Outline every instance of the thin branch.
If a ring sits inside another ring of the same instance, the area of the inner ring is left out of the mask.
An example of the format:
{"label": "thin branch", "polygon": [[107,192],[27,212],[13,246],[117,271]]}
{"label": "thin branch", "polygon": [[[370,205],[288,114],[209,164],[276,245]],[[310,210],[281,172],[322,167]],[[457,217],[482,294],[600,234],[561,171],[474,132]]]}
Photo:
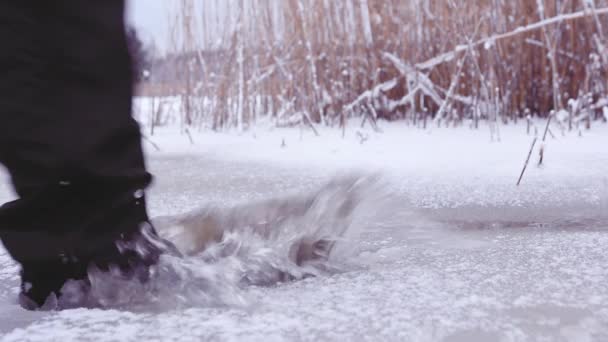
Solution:
{"label": "thin branch", "polygon": [[[590,13],[586,11],[580,11],[572,13],[555,16],[526,26],[520,27],[512,31],[495,35],[482,39],[471,44],[474,47],[482,46],[489,43],[493,43],[497,41],[512,37],[525,33],[535,31],[547,26],[557,24],[563,21],[580,19],[594,15],[608,15],[608,8],[602,8],[600,9],[596,9],[594,13]],[[468,45],[458,45],[454,50],[432,58],[424,62],[416,64],[415,67],[420,70],[426,70],[431,69],[439,65],[452,60],[459,54],[464,52],[469,48]]]}
{"label": "thin branch", "polygon": [[538,137],[535,137],[534,139],[528,155],[521,173],[517,183],[517,186],[520,186],[521,183],[530,161],[533,151],[538,139]]}
{"label": "thin branch", "polygon": [[150,144],[156,151],[160,152],[161,150],[159,146],[155,143],[147,136],[144,134],[142,134],[142,139]]}

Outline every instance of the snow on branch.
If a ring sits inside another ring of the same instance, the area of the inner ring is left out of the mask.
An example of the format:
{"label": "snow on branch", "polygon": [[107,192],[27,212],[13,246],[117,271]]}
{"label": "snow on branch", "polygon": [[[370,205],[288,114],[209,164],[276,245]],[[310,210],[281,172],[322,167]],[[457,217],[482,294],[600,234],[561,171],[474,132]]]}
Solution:
{"label": "snow on branch", "polygon": [[426,75],[415,69],[411,66],[406,63],[392,53],[384,53],[383,56],[394,64],[395,67],[399,70],[401,74],[407,78],[408,83],[417,84],[419,85],[419,89],[427,96],[431,98],[437,105],[441,105],[444,101],[439,94],[435,91],[435,85],[430,78]]}
{"label": "snow on branch", "polygon": [[377,85],[373,88],[364,92],[352,102],[344,107],[344,111],[348,112],[352,111],[357,106],[368,102],[374,98],[379,94],[390,90],[397,86],[398,82],[401,77],[398,77],[382,83]]}
{"label": "snow on branch", "polygon": [[[550,25],[556,24],[568,20],[574,20],[595,15],[608,15],[608,8],[600,8],[591,13],[587,10],[566,14],[564,14],[549,18],[540,21],[526,26],[520,27],[512,31],[487,37],[471,44],[471,47],[483,46],[487,44],[493,45],[497,41],[512,37],[521,34],[538,30]],[[416,64],[415,67],[419,70],[426,70],[431,69],[439,65],[452,60],[459,54],[465,52],[470,48],[468,44],[466,45],[458,45],[454,50],[432,58],[424,62]]]}
{"label": "snow on branch", "polygon": [[[564,14],[542,20],[533,24],[518,28],[509,32],[495,35],[464,45],[458,45],[454,50],[432,58],[424,62],[411,66],[395,55],[387,52],[383,53],[383,57],[390,61],[400,73],[401,77],[405,77],[410,84],[417,84],[417,86],[413,89],[400,100],[391,104],[394,106],[404,104],[411,100],[418,92],[422,92],[436,103],[441,108],[440,113],[444,111],[449,99],[453,99],[465,103],[470,103],[470,99],[466,98],[461,98],[454,94],[454,87],[458,80],[454,80],[446,94],[446,99],[443,99],[436,90],[436,86],[428,76],[422,72],[454,59],[461,53],[475,47],[492,45],[497,41],[518,35],[524,33],[533,31],[567,20],[572,20],[587,17],[593,15],[604,15],[608,14],[608,8],[596,9],[593,14],[586,11],[582,11],[568,14]],[[379,84],[373,88],[362,93],[359,97],[349,104],[345,106],[345,111],[350,111],[359,105],[368,103],[382,92],[389,90],[395,87],[400,77]],[[463,68],[461,64],[459,69]]]}

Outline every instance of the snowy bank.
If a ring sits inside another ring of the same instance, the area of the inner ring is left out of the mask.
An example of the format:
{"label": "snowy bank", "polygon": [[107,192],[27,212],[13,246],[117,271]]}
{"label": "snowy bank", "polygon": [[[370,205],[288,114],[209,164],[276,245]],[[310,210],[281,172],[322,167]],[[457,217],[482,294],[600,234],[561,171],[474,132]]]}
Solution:
{"label": "snowy bank", "polygon": [[[467,128],[438,128],[422,130],[398,122],[381,124],[382,133],[350,127],[343,138],[341,130],[321,129],[319,137],[304,128],[258,128],[246,133],[191,132],[193,145],[188,136],[173,128],[158,129],[156,134],[148,139],[156,144],[160,152],[146,142],[146,150],[152,158],[162,155],[184,155],[260,164],[267,167],[274,166],[332,173],[359,170],[382,173],[397,181],[410,195],[415,194],[413,201],[424,206],[458,206],[476,204],[523,206],[532,203],[538,204],[562,202],[604,204],[608,191],[608,125],[602,124],[595,125],[592,130],[562,134],[554,128],[555,137],[548,137],[546,143],[537,143],[521,186],[515,186],[534,138],[527,134],[525,125],[512,125],[501,127],[500,141],[492,140],[488,129],[471,130]],[[540,146],[545,148],[544,166],[538,167]],[[536,122],[537,130],[542,132],[544,122]]]}

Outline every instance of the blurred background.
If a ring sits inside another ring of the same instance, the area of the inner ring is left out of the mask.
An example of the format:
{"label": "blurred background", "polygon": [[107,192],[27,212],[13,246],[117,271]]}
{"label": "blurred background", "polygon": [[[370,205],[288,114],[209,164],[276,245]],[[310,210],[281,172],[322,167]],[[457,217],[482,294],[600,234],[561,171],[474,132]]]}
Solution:
{"label": "blurred background", "polygon": [[480,121],[511,123],[521,119],[553,116],[569,131],[581,126],[589,128],[597,121],[606,121],[608,101],[608,0],[486,0],[481,1],[421,0],[174,0],[159,2],[131,0],[131,44],[138,61],[139,97],[156,100],[146,106],[146,124],[159,126],[178,121],[183,125],[223,130],[232,129],[245,130],[263,118],[278,126],[305,125],[314,130],[317,125],[342,127],[352,120],[369,120],[374,126],[377,119],[400,120],[425,129],[429,125],[467,125],[478,129]]}

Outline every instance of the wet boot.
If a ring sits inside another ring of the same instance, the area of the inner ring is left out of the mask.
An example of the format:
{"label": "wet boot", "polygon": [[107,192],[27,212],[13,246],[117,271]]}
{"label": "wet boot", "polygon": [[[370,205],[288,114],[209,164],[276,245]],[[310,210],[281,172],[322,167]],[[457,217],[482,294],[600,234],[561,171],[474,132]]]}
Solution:
{"label": "wet boot", "polygon": [[91,283],[89,279],[89,273],[91,269],[109,274],[122,280],[144,284],[150,280],[152,269],[158,262],[161,255],[167,251],[173,254],[170,245],[165,241],[157,237],[151,227],[145,227],[145,231],[141,231],[104,246],[99,245],[94,253],[86,255],[63,254],[55,260],[40,262],[27,262],[22,265],[21,278],[21,291],[19,297],[19,305],[28,310],[58,310],[82,307],[90,307],[99,306],[95,298],[90,298]]}

